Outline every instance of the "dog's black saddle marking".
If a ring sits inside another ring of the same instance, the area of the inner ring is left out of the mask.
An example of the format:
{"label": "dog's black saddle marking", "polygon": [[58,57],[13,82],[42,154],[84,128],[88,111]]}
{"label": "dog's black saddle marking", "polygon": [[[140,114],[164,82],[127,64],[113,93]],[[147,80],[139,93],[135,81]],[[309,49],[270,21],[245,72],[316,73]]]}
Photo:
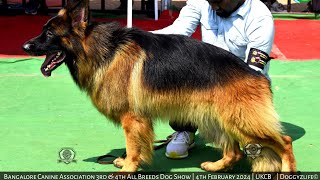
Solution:
{"label": "dog's black saddle marking", "polygon": [[211,87],[217,84],[223,85],[223,84],[228,82],[235,76],[240,76],[244,74],[251,74],[256,76],[260,74],[249,68],[247,64],[242,60],[231,53],[227,51],[212,45],[198,41],[188,37],[180,35],[156,35],[145,32],[133,33],[133,38],[146,50],[148,58],[145,62],[143,71],[145,83],[153,89],[158,90],[168,90],[186,88],[192,88],[199,89]]}

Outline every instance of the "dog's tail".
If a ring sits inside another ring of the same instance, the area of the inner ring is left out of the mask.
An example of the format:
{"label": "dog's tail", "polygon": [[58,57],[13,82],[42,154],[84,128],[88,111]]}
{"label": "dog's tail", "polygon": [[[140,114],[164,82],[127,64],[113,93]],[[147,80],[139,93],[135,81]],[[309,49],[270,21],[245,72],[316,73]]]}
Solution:
{"label": "dog's tail", "polygon": [[254,158],[255,159],[251,158],[252,168],[252,172],[280,172],[282,169],[282,161],[278,154],[270,148],[268,147],[263,147],[261,151],[261,155],[260,153],[259,156]]}
{"label": "dog's tail", "polygon": [[275,122],[274,120],[278,118],[272,118],[274,122],[270,122],[266,118],[264,123],[270,123],[269,125],[265,124],[265,126],[261,126],[261,130],[262,129],[266,128],[268,132],[269,133],[265,134],[268,138],[264,137],[262,141],[254,141],[257,143],[262,146],[260,152],[254,159],[250,158],[252,163],[252,172],[281,172],[282,170],[282,160],[279,153],[276,152],[275,149],[284,147],[284,142],[283,142],[281,133],[282,131],[281,125],[279,122]]}
{"label": "dog's tail", "polygon": [[[283,129],[279,120],[279,116],[275,110],[272,100],[272,94],[269,82],[263,78],[245,78],[237,81],[229,87],[225,87],[220,96],[224,98],[219,101],[224,103],[218,104],[219,108],[219,118],[223,119],[225,123],[224,127],[226,128],[228,132],[231,132],[233,137],[237,137],[237,141],[244,147],[250,147],[251,144],[256,145],[261,145],[261,152],[252,161],[252,172],[266,172],[295,171],[295,162],[292,151],[291,140],[283,136]],[[238,103],[233,103],[235,98]]]}
{"label": "dog's tail", "polygon": [[279,121],[279,117],[273,108],[269,108],[269,114],[265,108],[264,111],[265,111],[258,121],[259,121],[260,126],[256,126],[255,125],[256,129],[251,131],[256,135],[259,134],[257,139],[253,142],[261,145],[261,151],[254,159],[250,158],[252,163],[252,172],[282,172],[282,159],[279,153],[279,148],[282,149],[286,145],[282,138],[282,127]]}
{"label": "dog's tail", "polygon": [[282,157],[280,157],[282,154],[286,143],[284,142],[282,132],[283,134],[283,129],[281,124],[279,120],[279,117],[272,104],[272,103],[269,97],[265,102],[261,104],[258,103],[254,104],[262,109],[257,113],[258,115],[251,118],[256,118],[250,122],[256,122],[255,126],[248,126],[250,127],[254,127],[249,134],[251,134],[251,137],[255,136],[252,143],[261,144],[261,149],[260,154],[256,154],[258,155],[252,160],[252,172],[282,172]]}
{"label": "dog's tail", "polygon": [[[246,145],[261,145],[261,150],[252,161],[252,172],[278,172],[282,171],[284,148],[286,143],[283,139],[283,128],[279,120],[280,118],[273,105],[272,98],[272,94],[268,82],[263,79],[256,79],[256,81],[261,81],[255,83],[250,79],[246,84],[246,86],[237,86],[240,90],[244,91],[244,95],[235,97],[240,100],[233,110],[230,118],[234,117],[232,122],[238,126],[232,126],[232,130],[237,129],[236,137],[240,137],[240,142],[245,147],[249,147]],[[251,86],[251,84],[256,84]]]}

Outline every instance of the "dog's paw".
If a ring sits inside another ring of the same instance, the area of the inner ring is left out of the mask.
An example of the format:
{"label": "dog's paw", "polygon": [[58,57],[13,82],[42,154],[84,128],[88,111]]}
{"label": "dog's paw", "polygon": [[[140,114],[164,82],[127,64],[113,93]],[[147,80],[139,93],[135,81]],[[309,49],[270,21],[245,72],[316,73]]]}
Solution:
{"label": "dog's paw", "polygon": [[128,163],[130,164],[125,164],[119,172],[124,173],[132,173],[137,171],[138,169],[138,165],[134,163]]}
{"label": "dog's paw", "polygon": [[225,167],[220,164],[222,163],[216,162],[208,162],[210,161],[201,163],[201,169],[202,169],[206,171],[214,172],[221,171],[226,171],[230,168],[225,168]]}
{"label": "dog's paw", "polygon": [[125,160],[126,159],[119,157],[113,161],[114,166],[120,168],[122,168],[124,165]]}
{"label": "dog's paw", "polygon": [[205,170],[206,171],[215,171],[216,167],[215,169],[214,164],[213,162],[205,162],[201,163],[201,169]]}
{"label": "dog's paw", "polygon": [[120,173],[131,172],[136,172],[138,168],[138,163],[136,162],[125,161],[125,159],[120,157],[119,157],[113,161],[114,166],[119,167],[117,168],[121,168]]}

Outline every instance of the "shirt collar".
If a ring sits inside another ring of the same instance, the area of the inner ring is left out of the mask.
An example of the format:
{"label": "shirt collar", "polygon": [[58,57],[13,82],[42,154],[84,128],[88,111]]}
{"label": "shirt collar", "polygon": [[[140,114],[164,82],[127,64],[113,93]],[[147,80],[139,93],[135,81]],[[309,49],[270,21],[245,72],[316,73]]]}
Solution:
{"label": "shirt collar", "polygon": [[251,5],[252,0],[245,0],[245,2],[234,12],[233,12],[231,16],[240,15],[242,17],[243,17],[249,12]]}

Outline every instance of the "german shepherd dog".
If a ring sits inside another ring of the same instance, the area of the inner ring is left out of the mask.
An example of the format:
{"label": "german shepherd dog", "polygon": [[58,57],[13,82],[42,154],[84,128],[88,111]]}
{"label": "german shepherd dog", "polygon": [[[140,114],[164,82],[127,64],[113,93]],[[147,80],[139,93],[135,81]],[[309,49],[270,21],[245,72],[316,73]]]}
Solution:
{"label": "german shepherd dog", "polygon": [[95,107],[104,115],[117,124],[121,124],[125,134],[127,158],[117,158],[114,162],[115,166],[122,167],[121,171],[128,172],[133,172],[137,171],[141,162],[150,163],[152,158],[154,134],[153,127],[153,120],[157,118],[167,119],[181,124],[190,123],[197,126],[199,131],[205,139],[222,148],[223,152],[223,158],[215,162],[203,162],[200,167],[207,171],[219,171],[226,170],[243,157],[242,148],[249,144],[260,144],[262,147],[260,156],[252,159],[252,172],[263,172],[296,171],[295,159],[292,150],[292,141],[290,137],[282,134],[282,128],[272,102],[272,94],[269,80],[259,72],[253,70],[244,62],[232,54],[220,48],[180,35],[161,35],[143,31],[136,28],[126,28],[114,23],[89,23],[89,0],[70,0],[64,8],[44,25],[42,33],[24,44],[23,49],[29,54],[34,56],[47,55],[41,67],[42,74],[47,77],[58,67],[62,64],[66,64],[76,84],[89,95]]}

